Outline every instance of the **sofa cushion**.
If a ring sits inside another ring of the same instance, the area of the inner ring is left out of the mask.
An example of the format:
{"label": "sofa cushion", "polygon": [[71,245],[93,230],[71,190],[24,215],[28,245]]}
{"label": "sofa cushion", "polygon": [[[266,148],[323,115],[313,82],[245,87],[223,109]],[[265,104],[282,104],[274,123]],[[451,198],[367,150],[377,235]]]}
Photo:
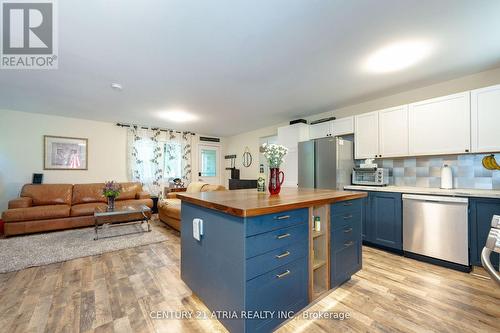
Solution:
{"label": "sofa cushion", "polygon": [[70,205],[45,205],[43,206],[37,206],[28,208],[24,208],[8,209],[2,213],[2,218],[6,223],[13,222],[24,221],[49,219],[69,217],[70,213]]}
{"label": "sofa cushion", "polygon": [[180,220],[181,218],[181,200],[179,199],[164,199],[159,206],[159,210],[160,208],[162,212],[162,215],[168,216],[168,217]]}
{"label": "sofa cushion", "polygon": [[152,199],[135,199],[133,200],[126,200],[116,201],[115,203],[115,207],[120,207],[130,205],[135,206],[143,204],[151,208],[153,207],[153,203]]}
{"label": "sofa cushion", "polygon": [[117,200],[126,200],[135,199],[137,193],[142,192],[142,186],[140,183],[134,182],[131,182],[127,183],[120,183],[121,187],[121,191],[119,196],[118,196]]}
{"label": "sofa cushion", "polygon": [[191,182],[188,186],[186,190],[187,193],[194,193],[201,192],[202,188],[207,185],[208,185],[208,183],[202,182]]}
{"label": "sofa cushion", "polygon": [[33,206],[33,200],[29,197],[22,197],[8,201],[8,207],[9,209],[22,208],[27,208]]}
{"label": "sofa cushion", "polygon": [[69,205],[71,204],[72,194],[73,185],[69,184],[27,184],[23,186],[21,193],[21,197],[30,197],[33,201],[33,206],[53,205],[57,205],[62,204]]}
{"label": "sofa cushion", "polygon": [[72,205],[101,202],[103,203],[107,202],[106,198],[103,196],[102,191],[105,183],[93,183],[91,184],[76,184],[73,186]]}
{"label": "sofa cushion", "polygon": [[99,207],[106,208],[108,204],[104,203],[95,202],[93,203],[89,203],[73,205],[71,208],[71,210],[70,214],[72,217],[77,216],[84,216],[93,215],[96,208]]}
{"label": "sofa cushion", "polygon": [[218,185],[206,184],[206,185],[202,187],[201,192],[205,192],[220,191],[224,191],[227,189],[222,185]]}

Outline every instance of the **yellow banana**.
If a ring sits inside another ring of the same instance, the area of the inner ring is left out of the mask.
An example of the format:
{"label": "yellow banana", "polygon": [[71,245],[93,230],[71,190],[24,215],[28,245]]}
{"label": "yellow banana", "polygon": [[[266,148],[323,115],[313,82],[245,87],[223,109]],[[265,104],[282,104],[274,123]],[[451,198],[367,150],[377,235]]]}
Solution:
{"label": "yellow banana", "polygon": [[485,156],[482,161],[483,167],[489,170],[495,170],[495,166],[491,163],[492,155],[487,155],[489,156]]}
{"label": "yellow banana", "polygon": [[493,154],[489,156],[491,157],[490,160],[491,164],[494,168],[496,170],[500,170],[500,165],[498,165],[498,164]]}

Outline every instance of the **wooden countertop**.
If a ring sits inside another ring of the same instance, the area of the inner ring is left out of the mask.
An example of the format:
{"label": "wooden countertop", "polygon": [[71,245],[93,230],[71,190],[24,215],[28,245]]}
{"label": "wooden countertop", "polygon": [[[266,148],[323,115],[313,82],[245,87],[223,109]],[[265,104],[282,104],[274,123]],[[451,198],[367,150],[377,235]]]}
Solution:
{"label": "wooden countertop", "polygon": [[359,192],[315,189],[282,188],[280,195],[271,196],[267,193],[259,193],[254,189],[192,193],[178,193],[177,197],[186,202],[192,203],[207,208],[216,210],[239,217],[249,217],[273,213],[318,205],[328,204],[336,202],[366,197],[367,193]]}

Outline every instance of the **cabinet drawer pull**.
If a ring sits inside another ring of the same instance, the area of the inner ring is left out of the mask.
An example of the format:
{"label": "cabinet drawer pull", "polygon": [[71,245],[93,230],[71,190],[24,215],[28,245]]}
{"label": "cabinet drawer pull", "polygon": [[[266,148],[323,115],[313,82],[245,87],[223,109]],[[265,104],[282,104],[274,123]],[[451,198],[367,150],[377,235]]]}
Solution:
{"label": "cabinet drawer pull", "polygon": [[343,206],[352,206],[352,202],[345,202],[344,201]]}
{"label": "cabinet drawer pull", "polygon": [[286,270],[284,273],[278,274],[277,273],[276,277],[281,279],[282,278],[290,274],[291,273],[290,270]]}
{"label": "cabinet drawer pull", "polygon": [[349,229],[344,229],[344,233],[348,233],[352,232],[353,229],[351,228],[347,228]]}
{"label": "cabinet drawer pull", "polygon": [[284,215],[282,216],[278,216],[274,217],[274,219],[281,220],[285,219],[289,219],[290,217],[290,215]]}
{"label": "cabinet drawer pull", "polygon": [[354,216],[351,214],[349,215],[344,216],[344,218],[345,220],[350,219]]}
{"label": "cabinet drawer pull", "polygon": [[355,243],[352,241],[351,241],[344,243],[345,248],[346,247],[349,247],[353,245]]}
{"label": "cabinet drawer pull", "polygon": [[286,233],[286,234],[279,235],[275,238],[279,239],[283,239],[291,236],[291,235],[290,233]]}
{"label": "cabinet drawer pull", "polygon": [[279,255],[274,256],[278,259],[280,259],[286,257],[290,255],[290,253],[291,252],[287,251]]}

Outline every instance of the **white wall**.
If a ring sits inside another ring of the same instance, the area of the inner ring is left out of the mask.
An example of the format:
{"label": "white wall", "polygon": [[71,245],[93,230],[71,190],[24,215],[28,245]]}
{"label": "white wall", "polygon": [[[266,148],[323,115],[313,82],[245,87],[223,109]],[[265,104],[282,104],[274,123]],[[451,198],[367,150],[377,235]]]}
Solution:
{"label": "white wall", "polygon": [[[400,105],[427,99],[484,87],[500,83],[500,67],[492,70],[482,72],[456,79],[429,86],[371,100],[361,103],[340,108],[327,112],[320,113],[306,117],[302,117],[309,121],[334,116],[338,118],[354,115]],[[254,158],[258,156],[259,138],[277,134],[278,127],[287,125],[287,122],[225,138],[224,154],[237,154],[237,160],[236,167],[240,169],[241,174],[241,178],[255,179],[258,172],[258,167],[257,163],[253,164],[250,168],[244,168],[241,164],[241,159],[245,146],[249,147]],[[226,172],[226,182],[230,176],[229,172]]]}
{"label": "white wall", "polygon": [[[3,110],[0,110],[0,211],[6,210],[8,201],[18,196],[22,185],[31,182],[33,173],[44,173],[44,183],[81,183],[102,182],[106,180],[127,181],[126,162],[126,129],[118,127],[111,123],[92,121],[79,119]],[[43,170],[43,135],[50,135],[88,138],[88,171]]]}

